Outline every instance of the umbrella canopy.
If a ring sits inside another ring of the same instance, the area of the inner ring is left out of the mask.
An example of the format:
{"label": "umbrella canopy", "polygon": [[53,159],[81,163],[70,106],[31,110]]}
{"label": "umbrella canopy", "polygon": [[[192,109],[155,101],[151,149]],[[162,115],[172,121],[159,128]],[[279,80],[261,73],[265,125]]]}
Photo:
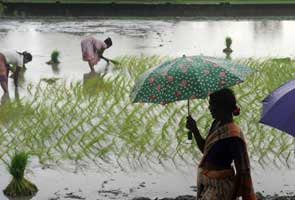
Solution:
{"label": "umbrella canopy", "polygon": [[228,60],[204,56],[193,56],[189,57],[183,56],[184,57],[177,58],[173,60],[167,61],[157,67],[152,68],[140,76],[131,92],[131,98],[132,102],[160,103],[163,104],[181,100],[186,100],[198,98],[205,98],[210,94],[225,87],[229,87],[244,81],[245,77],[254,71],[247,66],[234,63]]}
{"label": "umbrella canopy", "polygon": [[268,96],[263,100],[263,109],[262,116],[259,122],[271,126],[288,133],[293,136],[295,136],[295,79],[284,84],[275,90]]}

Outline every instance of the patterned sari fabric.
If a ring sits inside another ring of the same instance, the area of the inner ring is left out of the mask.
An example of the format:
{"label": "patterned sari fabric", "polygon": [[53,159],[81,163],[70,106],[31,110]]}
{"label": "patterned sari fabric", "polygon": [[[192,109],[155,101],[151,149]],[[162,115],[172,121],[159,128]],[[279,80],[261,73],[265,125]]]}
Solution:
{"label": "patterned sari fabric", "polygon": [[243,155],[241,155],[242,159],[239,161],[239,165],[236,171],[241,175],[241,179],[238,190],[237,196],[242,197],[243,200],[257,200],[253,188],[252,181],[250,173],[250,165],[245,140],[243,134],[241,130],[235,123],[230,123],[220,127],[209,135],[206,139],[203,158],[199,166],[197,182],[197,189],[198,191],[197,200],[231,200],[234,190],[235,178],[235,174],[234,169],[218,170],[208,170],[203,167],[204,161],[209,151],[214,145],[216,142],[227,138],[236,137],[240,138],[243,142],[244,150]]}
{"label": "patterned sari fabric", "polygon": [[81,41],[81,45],[82,55],[84,61],[88,61],[91,65],[95,65],[100,61],[100,57],[104,51],[107,47],[105,43],[92,37],[87,37]]}
{"label": "patterned sari fabric", "polygon": [[198,180],[197,184],[198,192],[197,200],[230,200],[232,196],[234,188],[234,171],[233,169],[229,170],[218,170],[220,171],[205,170],[201,168],[199,168],[198,175]]}
{"label": "patterned sari fabric", "polygon": [[6,81],[7,83],[8,77],[8,72],[9,72],[5,57],[4,55],[0,53],[0,81]]}

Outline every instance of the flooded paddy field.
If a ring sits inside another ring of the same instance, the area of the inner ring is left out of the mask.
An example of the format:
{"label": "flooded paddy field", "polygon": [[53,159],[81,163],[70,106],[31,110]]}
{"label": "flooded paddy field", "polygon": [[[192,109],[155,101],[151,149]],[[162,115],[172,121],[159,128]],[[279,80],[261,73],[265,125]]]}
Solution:
{"label": "flooded paddy field", "polygon": [[[88,35],[92,35],[100,39],[103,39],[109,36],[113,39],[113,46],[105,52],[105,56],[112,57],[120,57],[128,55],[153,55],[175,57],[177,56],[202,54],[220,57],[225,57],[221,50],[225,47],[225,37],[230,36],[233,40],[232,48],[234,51],[231,56],[234,58],[246,58],[253,57],[257,58],[270,57],[292,57],[295,53],[293,35],[295,31],[295,21],[289,20],[218,20],[183,20],[179,19],[169,20],[118,20],[104,19],[100,20],[92,19],[85,20],[77,19],[64,19],[52,20],[48,19],[32,20],[9,20],[1,19],[0,28],[0,39],[1,45],[0,49],[8,49],[26,50],[33,53],[34,57],[34,61],[28,65],[28,70],[25,76],[26,80],[38,82],[41,77],[49,77],[55,75],[69,79],[81,79],[83,73],[88,73],[88,64],[82,61],[80,42],[82,38]],[[61,63],[58,68],[53,69],[44,63],[50,59],[50,53],[56,49],[61,52]],[[101,62],[99,66],[104,67],[105,63]]]}
{"label": "flooded paddy field", "polygon": [[[201,54],[219,57],[225,57],[222,52],[226,35],[233,38],[233,51],[232,58],[238,62],[246,63],[257,70],[246,82],[234,87],[242,113],[236,120],[241,126],[247,137],[255,189],[265,194],[291,195],[295,191],[294,148],[295,141],[291,136],[258,123],[261,110],[261,101],[269,92],[285,82],[295,77],[295,63],[293,59],[295,52],[295,42],[292,38],[295,30],[295,21],[265,20],[222,20],[218,21],[190,20],[91,20],[71,19],[49,20],[0,20],[0,39],[1,49],[28,50],[34,55],[32,62],[28,64],[18,91],[19,99],[15,100],[14,87],[10,79],[11,102],[1,105],[0,116],[1,127],[0,134],[0,155],[1,159],[0,176],[0,188],[4,189],[10,179],[5,164],[16,149],[28,150],[32,153],[27,175],[40,189],[34,199],[130,199],[137,196],[144,196],[152,198],[174,197],[186,194],[195,195],[196,168],[200,155],[194,143],[190,145],[186,140],[185,119],[187,114],[185,101],[163,106],[159,105],[131,104],[129,94],[136,78],[147,69],[160,63],[170,57]],[[114,45],[105,52],[105,56],[119,60],[120,66],[107,65],[102,61],[96,68],[98,72],[109,72],[103,77],[99,75],[88,80],[89,67],[82,61],[80,49],[80,40],[85,36],[90,34],[98,38],[112,37]],[[207,100],[195,100],[192,105],[192,112],[203,134],[208,130],[210,119]],[[50,59],[50,53],[55,49],[61,52],[61,64],[55,68],[44,63]],[[39,80],[53,77],[60,79],[53,83]],[[6,198],[0,193],[1,200]]]}

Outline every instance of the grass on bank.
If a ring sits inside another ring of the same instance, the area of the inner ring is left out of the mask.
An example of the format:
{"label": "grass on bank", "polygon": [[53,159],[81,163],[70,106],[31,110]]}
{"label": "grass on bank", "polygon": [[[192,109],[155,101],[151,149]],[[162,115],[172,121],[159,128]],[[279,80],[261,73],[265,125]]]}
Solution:
{"label": "grass on bank", "polygon": [[[13,155],[10,153],[16,149],[28,150],[38,157],[42,163],[63,160],[86,160],[112,162],[122,167],[135,168],[149,165],[153,163],[162,164],[173,162],[176,166],[181,163],[194,164],[199,159],[200,155],[195,143],[191,144],[186,144],[187,134],[185,127],[185,121],[187,114],[186,102],[180,102],[169,104],[165,106],[149,104],[130,104],[129,94],[136,78],[147,69],[160,63],[164,59],[156,56],[152,57],[125,57],[120,59],[121,71],[109,78],[96,76],[77,83],[67,84],[60,80],[52,84],[43,81],[36,85],[28,85],[28,97],[2,105],[0,111],[0,158],[6,160]],[[253,161],[258,161],[262,165],[269,165],[271,160],[275,165],[284,165],[295,158],[294,148],[295,140],[287,134],[258,123],[261,111],[261,100],[282,83],[295,78],[295,62],[288,59],[274,59],[260,60],[248,59],[240,61],[258,70],[243,83],[233,88],[236,93],[241,111],[241,115],[235,119],[244,131],[248,141],[249,152]],[[212,121],[207,108],[209,103],[205,100],[194,100],[192,104],[191,113],[197,121],[201,133],[205,135]],[[127,161],[129,166],[122,165]]]}
{"label": "grass on bank", "polygon": [[57,0],[59,1],[53,0],[1,0],[0,2],[7,3],[56,3],[56,2],[68,4],[82,3],[91,3],[95,4],[104,3],[111,3],[126,4],[130,4],[134,3],[139,4],[164,4],[168,3],[175,4],[183,4],[181,3],[190,4],[218,4],[222,3],[239,4],[294,4],[295,2],[294,0]]}

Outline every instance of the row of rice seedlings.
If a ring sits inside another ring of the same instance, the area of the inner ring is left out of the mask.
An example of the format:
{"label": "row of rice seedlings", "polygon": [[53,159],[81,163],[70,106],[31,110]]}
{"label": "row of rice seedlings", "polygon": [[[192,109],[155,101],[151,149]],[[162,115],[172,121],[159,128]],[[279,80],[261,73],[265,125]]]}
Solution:
{"label": "row of rice seedlings", "polygon": [[[101,159],[105,161],[113,160],[123,167],[123,163],[127,161],[134,168],[143,166],[146,161],[154,161],[164,165],[171,159],[175,164],[185,162],[192,163],[199,159],[200,154],[194,141],[191,145],[186,143],[187,136],[185,124],[187,114],[186,102],[173,103],[165,106],[145,104],[130,104],[129,94],[136,78],[147,69],[160,63],[164,58],[155,57],[124,57],[120,61],[125,68],[129,70],[130,74],[119,74],[108,79],[98,77],[82,82],[68,84],[59,82],[52,84],[40,83],[35,86],[29,85],[28,91],[31,97],[3,105],[0,111],[0,121],[1,125],[0,134],[1,153],[0,158],[6,160],[14,148],[28,149],[43,162],[65,158],[76,160],[84,159],[94,160]],[[294,141],[287,135],[258,123],[261,109],[261,100],[270,92],[283,83],[293,78],[295,74],[295,67],[293,62],[288,65],[270,60],[250,60],[241,60],[257,70],[245,83],[234,87],[242,113],[236,120],[242,127],[246,134],[250,153],[253,158],[278,160],[283,158],[287,162],[294,156]],[[207,109],[209,103],[205,100],[194,100],[192,104],[191,111],[198,123],[201,133],[205,135],[212,121]]]}
{"label": "row of rice seedlings", "polygon": [[[258,123],[260,116],[261,102],[271,91],[279,86],[285,82],[294,78],[295,72],[294,63],[285,64],[283,63],[276,63],[269,60],[263,61],[248,61],[248,63],[256,68],[257,72],[244,83],[241,87],[236,87],[236,92],[238,95],[242,110],[242,115],[240,118],[240,120],[244,126],[248,129],[247,133],[250,141],[249,143],[250,149],[252,155],[258,154],[259,159],[263,159],[270,155],[275,155],[276,158],[284,156],[282,153],[287,149],[289,144],[285,143],[279,143],[281,137],[283,141],[286,138],[294,144],[292,137],[263,125],[259,124]],[[294,156],[294,151],[289,148],[288,154],[293,151],[292,153]],[[256,91],[253,95],[252,91]],[[249,88],[245,88],[246,85]]]}

